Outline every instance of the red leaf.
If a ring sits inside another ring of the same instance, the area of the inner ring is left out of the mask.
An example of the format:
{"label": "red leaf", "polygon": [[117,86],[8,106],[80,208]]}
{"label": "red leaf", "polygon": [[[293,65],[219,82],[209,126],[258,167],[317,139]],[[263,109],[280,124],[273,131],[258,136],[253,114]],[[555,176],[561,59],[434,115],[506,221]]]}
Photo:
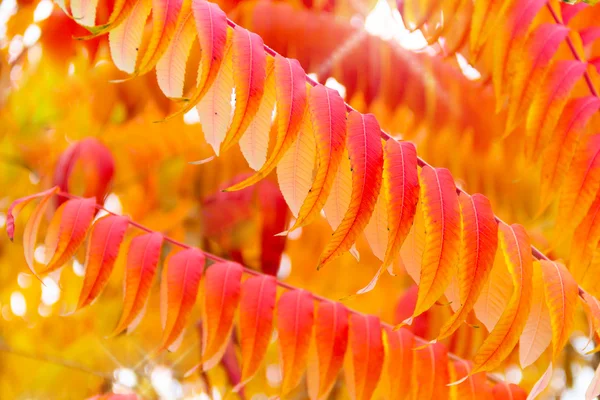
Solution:
{"label": "red leaf", "polygon": [[85,274],[82,288],[78,302],[77,309],[87,306],[98,296],[107,284],[115,262],[127,228],[130,220],[126,217],[109,215],[98,220],[94,224],[91,230],[87,251],[85,266]]}
{"label": "red leaf", "polygon": [[84,240],[88,229],[92,222],[96,209],[96,203],[94,198],[76,199],[69,200],[58,208],[51,221],[46,237],[45,246],[47,255],[51,255],[50,261],[46,265],[39,273],[43,274],[51,272],[63,266],[75,253]]}
{"label": "red leaf", "polygon": [[347,387],[351,398],[355,400],[371,399],[378,382],[382,369],[385,357],[381,334],[381,326],[378,318],[371,315],[366,315],[352,314],[350,317],[349,340],[351,352],[347,358],[347,363],[345,369]]}
{"label": "red leaf", "polygon": [[113,335],[117,334],[127,327],[132,331],[143,316],[149,296],[152,283],[153,282],[160,256],[163,241],[163,237],[159,232],[154,232],[135,237],[130,243],[127,255],[127,261],[124,280],[124,304],[121,316]]}
{"label": "red leaf", "polygon": [[271,337],[273,326],[273,312],[275,307],[276,293],[276,279],[271,276],[256,276],[248,279],[242,284],[240,306],[240,317],[239,322],[242,362],[242,379],[233,391],[237,391],[255,375],[263,360]]}
{"label": "red leaf", "polygon": [[415,349],[413,355],[413,371],[411,384],[412,388],[413,398],[418,399],[445,399],[449,397],[449,389],[448,385],[449,381],[448,356],[446,347],[440,343],[433,343],[423,348]]}
{"label": "red leaf", "polygon": [[219,262],[210,266],[206,271],[204,282],[203,326],[202,351],[203,367],[205,371],[215,366],[221,359],[231,336],[234,314],[239,304],[241,289],[241,281],[243,269],[239,264],[231,262]]}
{"label": "red leaf", "polygon": [[283,381],[281,387],[281,394],[286,395],[292,391],[299,383],[305,371],[312,332],[313,324],[313,315],[314,307],[312,295],[304,290],[294,290],[283,293],[280,298],[277,305],[277,327],[280,350],[282,356],[283,370]]}
{"label": "red leaf", "polygon": [[197,297],[199,284],[205,264],[205,256],[199,249],[191,248],[170,255],[167,259],[162,273],[161,286],[161,319],[163,330],[162,342],[160,350],[167,349],[174,352],[178,347]]}
{"label": "red leaf", "polygon": [[392,399],[397,400],[410,398],[411,378],[413,367],[413,355],[415,344],[415,340],[414,336],[409,330],[402,328],[396,331],[386,327],[385,330],[387,343],[386,350],[385,375],[387,383],[385,391],[387,399]]}
{"label": "red leaf", "polygon": [[318,304],[317,312],[315,322],[315,340],[307,375],[308,387],[310,398],[314,400],[319,399],[327,399],[330,392],[337,379],[338,375],[343,363],[348,341],[348,311],[341,303],[323,301]]}
{"label": "red leaf", "polygon": [[351,201],[342,221],[333,234],[330,240],[320,257],[319,266],[321,267],[338,257],[351,248],[357,237],[365,228],[373,212],[381,186],[383,165],[383,151],[380,136],[380,128],[375,117],[371,114],[364,115],[353,111],[348,116],[348,150],[353,173],[352,178],[352,188]]}

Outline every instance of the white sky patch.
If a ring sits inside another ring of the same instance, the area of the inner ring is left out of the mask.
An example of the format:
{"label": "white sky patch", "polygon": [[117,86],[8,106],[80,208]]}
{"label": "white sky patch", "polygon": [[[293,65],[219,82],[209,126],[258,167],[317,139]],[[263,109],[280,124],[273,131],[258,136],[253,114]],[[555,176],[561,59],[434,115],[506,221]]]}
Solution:
{"label": "white sky patch", "polygon": [[339,93],[342,98],[345,99],[346,97],[346,87],[335,79],[336,78],[330,77],[325,81],[325,86],[335,90]]}
{"label": "white sky patch", "polygon": [[291,273],[292,267],[291,260],[289,256],[285,253],[283,253],[281,259],[279,269],[277,275],[278,280],[283,280],[289,277]]}
{"label": "white sky patch", "polygon": [[472,67],[462,55],[458,53],[456,53],[456,55],[457,61],[460,67],[463,74],[467,79],[472,80],[476,80],[481,78],[481,74],[476,69]]}
{"label": "white sky patch", "polygon": [[400,46],[410,50],[419,50],[424,48],[428,45],[423,35],[420,31],[411,32],[405,28],[401,17],[397,9],[392,10],[386,0],[379,0],[373,10],[368,14],[364,25],[365,29],[369,34],[380,37],[384,40],[396,40]]}
{"label": "white sky patch", "polygon": [[34,45],[39,39],[41,36],[41,30],[39,26],[35,24],[30,24],[27,28],[24,33],[23,39],[23,43],[26,47],[30,47]]}

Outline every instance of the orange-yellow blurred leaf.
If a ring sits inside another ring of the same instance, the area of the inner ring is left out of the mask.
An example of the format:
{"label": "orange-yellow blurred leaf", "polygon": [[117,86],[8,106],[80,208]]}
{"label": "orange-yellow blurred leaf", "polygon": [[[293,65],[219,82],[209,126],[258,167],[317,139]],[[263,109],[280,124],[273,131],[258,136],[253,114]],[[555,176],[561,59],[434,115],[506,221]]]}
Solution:
{"label": "orange-yellow blurred leaf", "polygon": [[417,399],[447,399],[449,396],[449,389],[448,385],[449,381],[448,356],[446,347],[440,343],[433,343],[421,348],[413,350],[413,361],[411,387],[412,389],[412,398]]}

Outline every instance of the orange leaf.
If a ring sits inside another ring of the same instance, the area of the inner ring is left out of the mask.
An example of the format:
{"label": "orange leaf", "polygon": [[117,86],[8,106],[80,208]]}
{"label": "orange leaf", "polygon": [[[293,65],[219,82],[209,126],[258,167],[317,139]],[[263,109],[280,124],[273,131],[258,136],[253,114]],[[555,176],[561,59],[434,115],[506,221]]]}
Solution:
{"label": "orange leaf", "polygon": [[600,243],[600,191],[599,191],[590,209],[579,226],[575,231],[571,245],[570,264],[570,270],[573,274],[576,281],[580,283],[586,289],[592,285],[595,285],[595,277],[591,279],[588,275],[595,251]]}
{"label": "orange leaf", "polygon": [[232,47],[233,67],[233,74],[235,85],[235,108],[232,121],[221,147],[222,153],[237,143],[242,135],[246,130],[258,111],[264,90],[266,74],[266,56],[262,38],[256,34],[238,26],[233,31]]}
{"label": "orange leaf", "polygon": [[409,232],[414,219],[419,196],[419,184],[417,166],[417,156],[415,146],[409,142],[398,142],[394,140],[388,140],[384,147],[383,187],[387,202],[388,224],[390,231],[385,256],[382,266],[384,269],[392,263]]}
{"label": "orange leaf", "polygon": [[378,382],[382,369],[385,357],[381,334],[381,327],[379,318],[371,315],[365,315],[353,314],[350,316],[349,333],[349,341],[351,353],[346,359],[347,363],[345,369],[346,382],[350,396],[354,400],[371,399]]}
{"label": "orange leaf", "polygon": [[534,385],[527,397],[528,400],[533,400],[539,396],[550,384],[553,372],[553,367],[551,362],[545,372]]}
{"label": "orange leaf", "polygon": [[417,302],[413,316],[417,316],[431,307],[443,294],[450,281],[451,273],[455,270],[458,260],[460,244],[460,212],[458,198],[454,181],[448,169],[436,169],[426,166],[421,169],[421,196],[423,204],[423,213],[426,231],[420,277],[418,297]]}
{"label": "orange leaf", "polygon": [[580,61],[566,60],[560,60],[553,64],[547,74],[542,85],[536,90],[535,96],[527,114],[526,129],[525,154],[530,158],[537,160],[540,151],[544,149],[553,133],[572,90],[575,84],[583,75],[586,69],[586,64]]}
{"label": "orange leaf", "polygon": [[240,148],[250,167],[255,171],[260,169],[266,161],[269,141],[270,132],[272,127],[272,117],[275,106],[275,90],[274,59],[271,57],[267,57],[265,85],[263,95],[261,99],[260,105],[254,119],[250,123],[248,127],[239,140]]}
{"label": "orange leaf", "polygon": [[533,266],[532,307],[519,342],[519,359],[522,368],[525,368],[535,362],[543,353],[550,344],[552,340],[552,330],[550,314],[544,292],[544,285],[541,264],[536,261]]}
{"label": "orange leaf", "polygon": [[206,142],[210,145],[217,156],[219,155],[221,145],[225,137],[231,118],[231,112],[232,108],[231,99],[231,95],[234,85],[232,66],[232,57],[231,52],[228,47],[221,63],[221,67],[215,80],[196,106],[199,118],[202,124],[202,129]]}
{"label": "orange leaf", "polygon": [[239,264],[231,262],[219,262],[210,266],[206,272],[204,282],[203,325],[202,349],[203,369],[207,370],[219,363],[230,339],[233,326],[234,314],[239,304],[241,289],[241,281],[243,269]]}
{"label": "orange leaf", "polygon": [[276,142],[271,154],[260,170],[245,180],[226,189],[226,191],[234,191],[242,189],[256,183],[267,176],[277,165],[286,152],[297,138],[305,113],[307,91],[306,74],[297,60],[287,58],[277,55],[275,59],[275,71],[277,110],[277,122],[278,126]]}
{"label": "orange leaf", "polygon": [[346,351],[348,339],[348,311],[341,303],[324,301],[319,302],[315,319],[314,348],[311,354],[310,364],[307,373],[308,390],[311,400],[323,399],[327,399],[332,388],[336,381],[344,360],[344,355]]}
{"label": "orange leaf", "polygon": [[160,349],[168,349],[175,352],[179,345],[197,297],[199,284],[205,264],[205,256],[199,249],[191,248],[170,255],[166,260],[161,279],[161,319],[163,331],[162,343]]}
{"label": "orange leaf", "polygon": [[75,253],[84,240],[88,229],[93,219],[96,209],[95,197],[85,199],[73,199],[64,203],[58,208],[51,221],[46,238],[45,244],[47,259],[51,259],[39,273],[42,274],[49,273],[63,266]]}
{"label": "orange leaf", "polygon": [[[524,0],[526,1],[512,2],[507,14],[507,23],[505,29],[499,29],[495,32],[494,45],[493,81],[497,102],[497,113],[504,104],[502,93],[506,91],[507,83],[510,83],[514,75],[512,72],[515,72],[513,66],[517,61],[522,52],[526,37],[532,21],[539,11],[545,4],[546,0]],[[509,82],[504,82],[506,78]]]}
{"label": "orange leaf", "polygon": [[305,117],[303,126],[299,133],[297,138],[293,145],[289,148],[277,166],[277,176],[280,190],[293,215],[297,217],[300,209],[307,196],[311,187],[313,179],[313,170],[315,165],[316,153],[316,146],[315,139],[310,118]]}
{"label": "orange leaf", "polygon": [[173,98],[182,98],[185,80],[186,65],[192,45],[197,37],[194,18],[191,10],[187,10],[181,17],[181,21],[177,27],[172,40],[165,52],[160,58],[156,65],[156,71],[158,84],[165,96]]}
{"label": "orange leaf", "polygon": [[516,66],[516,73],[513,82],[511,94],[511,100],[508,104],[508,113],[505,136],[512,133],[521,122],[526,115],[522,110],[528,110],[537,90],[541,85],[549,65],[560,44],[567,36],[569,29],[563,25],[557,24],[542,24],[535,29],[529,36],[525,45],[521,58]]}
{"label": "orange leaf", "polygon": [[433,343],[422,348],[413,350],[413,369],[411,385],[414,399],[447,399],[449,396],[449,389],[448,385],[449,381],[448,356],[446,347],[440,343]]}
{"label": "orange leaf", "polygon": [[380,129],[375,117],[371,114],[364,115],[357,112],[351,112],[348,116],[348,149],[352,170],[352,190],[350,203],[342,221],[333,234],[330,240],[320,257],[319,267],[323,266],[350,249],[354,243],[357,237],[367,224],[373,212],[381,186],[383,163],[383,151],[380,136]]}
{"label": "orange leaf", "polygon": [[592,96],[571,100],[565,107],[549,143],[542,155],[542,161],[540,197],[540,209],[544,210],[550,202],[551,198],[559,189],[563,183],[565,175],[568,170],[573,158],[577,144],[590,117],[600,109],[600,99]]}
{"label": "orange leaf", "polygon": [[311,338],[313,325],[313,314],[314,308],[312,294],[303,290],[294,290],[283,293],[280,298],[277,305],[277,328],[283,367],[283,381],[281,387],[281,394],[285,395],[291,392],[299,383],[305,370]]}
{"label": "orange leaf", "polygon": [[482,372],[474,375],[470,375],[472,364],[471,362],[460,359],[453,361],[450,365],[450,380],[454,382],[466,376],[469,376],[465,381],[450,387],[450,399],[461,400],[468,399],[473,400],[477,400],[485,396],[487,390],[486,383],[486,374]]}
{"label": "orange leaf", "polygon": [[308,224],[314,220],[324,206],[333,186],[334,179],[342,161],[345,146],[346,134],[346,114],[345,103],[337,91],[318,84],[310,90],[308,102],[314,133],[316,138],[318,163],[314,180],[308,194],[299,211],[297,220],[291,230]]}
{"label": "orange leaf", "polygon": [[181,17],[185,18],[191,4],[187,1],[181,0],[152,0],[152,33],[147,47],[141,59],[139,67],[136,71],[136,75],[142,75],[152,70],[158,61],[167,49],[176,32],[177,27]]}
{"label": "orange leaf", "polygon": [[110,31],[109,36],[110,53],[114,64],[120,70],[132,74],[135,70],[137,57],[141,46],[144,28],[152,7],[152,0],[138,0],[123,22]]}
{"label": "orange leaf", "polygon": [[386,327],[385,329],[386,339],[385,376],[387,385],[385,389],[385,398],[396,400],[405,399],[409,398],[410,393],[411,377],[413,369],[413,349],[415,345],[414,335],[409,330],[402,328],[396,331]]}
{"label": "orange leaf", "polygon": [[[387,200],[384,191],[380,190],[373,212],[369,221],[364,230],[365,237],[374,255],[382,261],[384,260],[385,252],[389,236],[388,227]],[[381,267],[377,273],[378,276],[382,270],[383,272],[383,267]]]}
{"label": "orange leaf", "polygon": [[55,186],[55,187],[39,193],[21,198],[14,201],[10,206],[7,211],[6,226],[7,235],[11,241],[14,239],[15,221],[22,209],[26,206],[33,200],[41,197],[44,198],[50,198],[60,189]]}
{"label": "orange leaf", "polygon": [[123,310],[119,321],[112,335],[119,333],[128,326],[131,332],[143,316],[149,296],[151,287],[156,271],[160,256],[163,241],[163,237],[160,233],[154,232],[135,237],[131,240],[128,250],[124,281],[124,301]]}
{"label": "orange leaf", "polygon": [[129,224],[129,218],[121,216],[108,215],[95,222],[91,230],[87,251],[85,266],[85,274],[82,288],[78,302],[77,309],[87,306],[98,296],[106,285],[112,271],[127,228]]}
{"label": "orange leaf", "polygon": [[227,18],[224,12],[216,4],[202,0],[193,0],[191,6],[196,26],[198,38],[202,54],[199,69],[196,87],[190,97],[187,105],[175,113],[170,116],[170,118],[184,113],[192,109],[206,94],[213,84],[221,68],[228,46],[228,33]]}
{"label": "orange leaf", "polygon": [[509,384],[505,382],[500,382],[495,385],[492,389],[492,393],[494,400],[526,400],[527,394],[523,389],[516,385],[511,383]]}
{"label": "orange leaf", "polygon": [[569,339],[573,329],[579,291],[577,283],[564,265],[556,262],[541,260],[540,263],[542,269],[545,298],[549,309],[552,328],[553,356],[553,360],[555,361]]}
{"label": "orange leaf", "polygon": [[276,279],[272,276],[256,276],[248,279],[242,284],[240,306],[240,318],[239,323],[242,360],[242,373],[240,382],[235,390],[238,390],[254,376],[261,364],[266,352],[271,337],[273,325],[273,312],[275,307],[276,289]]}
{"label": "orange leaf", "polygon": [[600,186],[600,133],[587,138],[587,140],[581,143],[565,178],[565,182],[562,188],[559,203],[557,221],[556,225],[559,230],[559,235],[565,235],[571,232],[581,223],[588,212],[595,198]]}
{"label": "orange leaf", "polygon": [[459,196],[462,219],[462,235],[458,270],[460,282],[459,290],[460,308],[444,325],[439,332],[438,340],[450,336],[468,316],[474,305],[491,273],[498,244],[498,226],[489,201],[484,195],[476,194],[470,196],[463,193]]}
{"label": "orange leaf", "polygon": [[474,306],[474,308],[477,319],[483,323],[490,333],[497,323],[507,305],[513,291],[513,287],[511,275],[505,263],[501,252],[497,252],[492,270],[488,279],[484,284],[481,293]]}
{"label": "orange leaf", "polygon": [[472,373],[491,370],[499,366],[502,362],[511,352],[517,343],[525,326],[531,307],[532,281],[533,269],[530,239],[522,225],[515,224],[511,225],[500,224],[499,228],[500,234],[500,241],[508,269],[511,275],[514,288],[511,298],[499,321],[479,349],[474,358],[474,368]]}

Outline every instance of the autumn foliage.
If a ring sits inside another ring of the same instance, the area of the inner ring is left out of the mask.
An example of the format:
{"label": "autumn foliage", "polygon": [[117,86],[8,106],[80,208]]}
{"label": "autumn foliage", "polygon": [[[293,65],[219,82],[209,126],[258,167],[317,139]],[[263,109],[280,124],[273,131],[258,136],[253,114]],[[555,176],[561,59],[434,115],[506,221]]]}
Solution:
{"label": "autumn foliage", "polygon": [[[17,54],[12,46],[0,71],[10,82],[0,103],[8,159],[3,183],[7,184],[5,226],[12,245],[1,243],[2,257],[27,266],[28,275],[11,267],[10,284],[41,285],[43,306],[45,285],[57,285],[64,319],[47,320],[50,327],[76,320],[84,327],[78,334],[97,334],[101,346],[127,340],[145,349],[143,359],[80,391],[81,396],[188,397],[201,392],[210,396],[361,399],[517,399],[559,395],[571,387],[583,396],[575,371],[593,371],[600,332],[600,288],[595,277],[600,270],[600,153],[598,84],[600,9],[584,3],[566,4],[555,0],[467,1],[405,0],[396,2],[286,1],[125,0],[88,2],[59,1],[40,29],[42,60],[38,66],[31,60],[35,42]],[[87,99],[74,110],[63,110],[47,100],[53,78],[61,88],[55,95],[77,94]],[[163,363],[183,393],[164,395],[155,374]],[[17,336],[1,334],[0,349],[16,357],[25,354]],[[10,291],[1,316],[21,316],[19,291]],[[33,118],[23,112],[29,90],[40,97],[40,114]],[[584,383],[585,398],[600,396],[600,370]],[[17,18],[41,6],[19,1]],[[134,372],[135,384],[119,378],[123,370]],[[416,50],[403,42],[409,35],[423,46]],[[6,388],[7,397],[20,393],[7,378]],[[69,342],[57,334],[56,343]]]}

